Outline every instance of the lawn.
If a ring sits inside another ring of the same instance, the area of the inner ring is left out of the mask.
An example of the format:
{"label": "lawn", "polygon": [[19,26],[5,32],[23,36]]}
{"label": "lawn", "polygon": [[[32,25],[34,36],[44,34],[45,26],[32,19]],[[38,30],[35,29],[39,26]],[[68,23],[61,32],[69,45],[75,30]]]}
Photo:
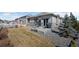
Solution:
{"label": "lawn", "polygon": [[8,36],[9,38],[8,39],[10,40],[10,44],[16,47],[49,47],[54,46],[54,45],[51,40],[45,37],[39,35],[39,34],[29,31],[28,28],[24,28],[22,27],[20,28],[14,28],[8,29],[8,33],[9,31]]}

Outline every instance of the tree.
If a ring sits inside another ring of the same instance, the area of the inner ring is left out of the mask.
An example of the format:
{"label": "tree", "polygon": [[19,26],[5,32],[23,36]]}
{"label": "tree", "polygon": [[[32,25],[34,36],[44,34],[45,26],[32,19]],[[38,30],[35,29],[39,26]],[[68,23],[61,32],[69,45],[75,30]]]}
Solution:
{"label": "tree", "polygon": [[[76,34],[76,30],[74,30],[78,28],[76,28],[77,26],[77,19],[71,12],[69,17],[67,14],[66,14],[63,19],[63,24],[60,29],[60,33],[64,36],[71,36],[76,37],[75,32]],[[62,28],[62,29],[61,30],[61,28]]]}
{"label": "tree", "polygon": [[63,22],[64,24],[64,28],[69,27],[69,18],[67,14],[64,16]]}
{"label": "tree", "polygon": [[63,19],[63,24],[61,24],[59,28],[60,32],[59,35],[62,36],[67,37],[68,36],[68,32],[69,22],[69,18],[67,14],[66,14]]}
{"label": "tree", "polygon": [[79,33],[79,21],[77,21],[77,24],[76,29]]}
{"label": "tree", "polygon": [[70,20],[71,26],[75,29],[76,29],[77,23],[77,19],[72,13],[71,11],[70,14]]}

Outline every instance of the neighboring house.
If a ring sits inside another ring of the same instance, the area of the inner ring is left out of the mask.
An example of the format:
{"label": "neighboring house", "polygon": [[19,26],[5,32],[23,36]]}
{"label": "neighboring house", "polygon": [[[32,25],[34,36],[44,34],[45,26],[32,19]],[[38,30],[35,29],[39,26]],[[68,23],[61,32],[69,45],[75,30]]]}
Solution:
{"label": "neighboring house", "polygon": [[27,22],[27,17],[29,16],[25,16],[15,19],[16,24],[17,22],[18,27],[22,26],[26,26]]}
{"label": "neighboring house", "polygon": [[16,21],[14,20],[10,21],[8,21],[8,24],[16,24]]}

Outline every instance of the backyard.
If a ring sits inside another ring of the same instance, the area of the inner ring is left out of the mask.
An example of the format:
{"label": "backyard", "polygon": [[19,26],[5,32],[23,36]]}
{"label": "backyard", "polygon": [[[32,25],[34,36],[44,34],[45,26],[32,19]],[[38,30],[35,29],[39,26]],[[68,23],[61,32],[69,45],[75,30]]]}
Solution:
{"label": "backyard", "polygon": [[22,28],[12,28],[8,29],[8,40],[10,40],[10,44],[11,46],[20,47],[40,47],[44,46],[44,47],[48,46],[49,47],[54,46],[52,41],[47,38],[44,37],[39,35],[39,34],[29,31],[28,28],[20,27]]}

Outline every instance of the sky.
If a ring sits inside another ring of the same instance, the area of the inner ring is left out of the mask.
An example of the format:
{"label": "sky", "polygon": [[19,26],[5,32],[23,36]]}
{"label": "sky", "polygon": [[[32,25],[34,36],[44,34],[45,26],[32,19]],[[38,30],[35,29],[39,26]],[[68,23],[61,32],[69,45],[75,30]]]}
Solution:
{"label": "sky", "polygon": [[[50,11],[51,12],[55,12],[55,14],[58,14],[63,17],[66,13],[67,12],[72,12],[73,12],[73,13],[77,18],[79,21],[79,7],[78,9],[79,4],[79,0],[1,0],[0,3],[0,19],[7,20],[14,20],[16,18],[30,14],[36,15],[37,14],[39,13],[37,12],[42,12],[46,11],[44,12]],[[34,12],[31,12],[32,11]],[[68,14],[70,13],[67,13]]]}
{"label": "sky", "polygon": [[0,19],[5,20],[10,20],[10,21],[23,16],[28,15],[35,15],[39,13],[33,12],[0,12]]}
{"label": "sky", "polygon": [[[41,12],[0,12],[0,19],[5,20],[10,20],[10,21],[23,16],[28,15],[37,15]],[[62,17],[64,17],[65,14],[68,14],[69,16],[69,12],[52,12],[50,13],[58,14]],[[79,13],[77,12],[71,12],[73,13],[76,18],[77,16],[78,21],[79,19]]]}

